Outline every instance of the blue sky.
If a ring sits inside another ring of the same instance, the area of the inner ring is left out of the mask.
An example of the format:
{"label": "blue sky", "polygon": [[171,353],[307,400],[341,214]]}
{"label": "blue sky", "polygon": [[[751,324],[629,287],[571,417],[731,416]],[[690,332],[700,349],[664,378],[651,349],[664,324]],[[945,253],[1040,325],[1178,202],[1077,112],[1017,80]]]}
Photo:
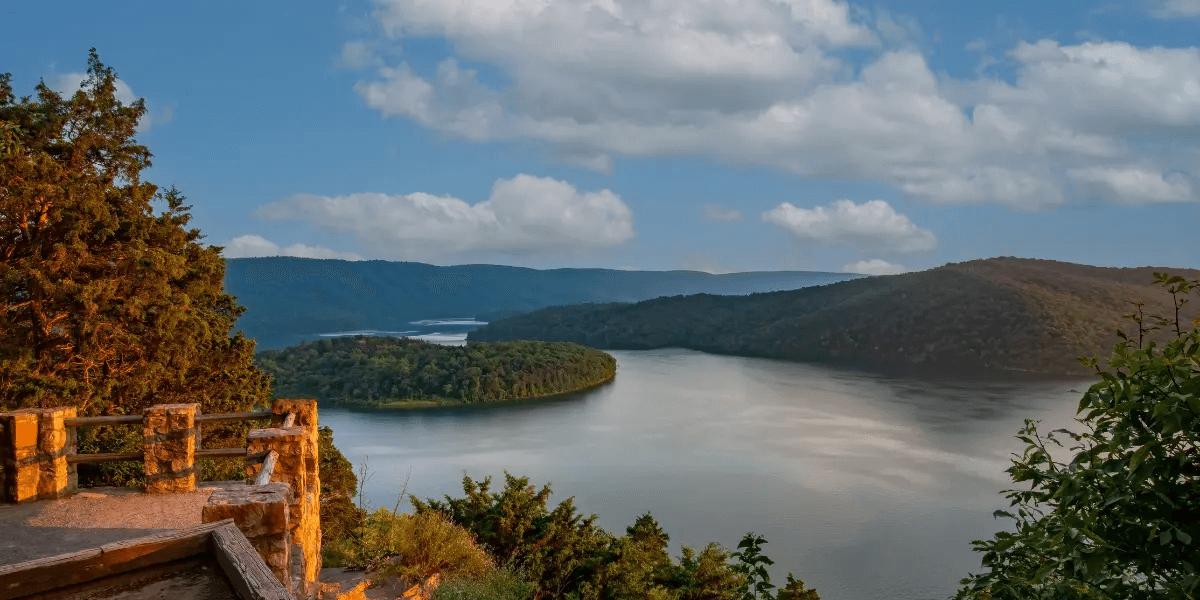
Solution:
{"label": "blue sky", "polygon": [[590,267],[709,271],[796,270],[895,272],[1009,254],[1113,266],[1200,267],[1200,0],[1100,3],[895,0],[868,4],[821,0],[413,0],[286,2],[25,2],[1,7],[0,71],[12,72],[17,95],[30,95],[39,78],[61,91],[78,87],[91,45],[119,73],[126,97],[145,97],[149,110],[138,137],[156,156],[146,178],[163,187],[175,184],[189,199],[197,226],[230,257],[284,254],[331,258],[411,260],[436,264],[493,263],[543,268]]}

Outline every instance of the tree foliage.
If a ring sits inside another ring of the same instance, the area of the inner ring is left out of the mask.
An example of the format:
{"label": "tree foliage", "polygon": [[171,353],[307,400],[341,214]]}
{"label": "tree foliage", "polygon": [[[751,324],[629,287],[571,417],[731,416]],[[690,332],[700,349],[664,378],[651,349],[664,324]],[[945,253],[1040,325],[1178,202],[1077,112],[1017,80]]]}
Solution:
{"label": "tree foliage", "polygon": [[[270,379],[253,365],[254,341],[229,332],[244,309],[221,290],[225,267],[220,247],[203,246],[199,229],[185,229],[191,217],[183,195],[174,188],[164,191],[140,177],[150,165],[151,152],[134,139],[138,120],[146,113],[143,100],[126,106],[116,99],[117,74],[91,49],[84,86],[67,98],[39,82],[35,97],[14,98],[10,74],[0,75],[0,294],[5,308],[0,314],[0,411],[27,407],[76,406],[81,415],[136,414],[151,404],[198,402],[203,412],[239,412],[270,399]],[[88,451],[125,449],[141,445],[140,432],[97,438],[95,428],[81,430],[80,448]],[[229,443],[245,427],[227,426],[205,430],[211,445]],[[153,201],[165,203],[166,210],[154,215]],[[107,465],[118,480],[122,465]]]}
{"label": "tree foliage", "polygon": [[[1041,434],[1035,422],[1027,420],[1018,437],[1028,446],[1008,470],[1014,482],[1028,484],[1028,489],[1007,490],[1014,511],[996,511],[996,515],[1015,520],[1015,532],[998,532],[993,539],[973,542],[989,572],[966,578],[956,597],[988,599],[1134,598],[1195,599],[1200,589],[1200,448],[1200,318],[1189,327],[1180,321],[1179,312],[1198,282],[1156,273],[1153,280],[1171,294],[1175,314],[1146,316],[1140,303],[1129,316],[1137,324],[1137,336],[1122,334],[1104,370],[1093,357],[1082,362],[1096,369],[1101,380],[1090,387],[1079,402],[1077,421],[1086,428],[1082,433],[1063,429]],[[1074,455],[1070,462],[1057,461],[1053,451],[1069,440]],[[1160,346],[1149,335],[1156,330],[1168,332],[1175,338]]]}
{"label": "tree foliage", "polygon": [[[231,412],[268,399],[269,379],[252,365],[254,341],[228,334],[243,309],[221,289],[225,266],[218,247],[204,247],[199,229],[184,229],[190,218],[184,197],[174,188],[161,193],[155,185],[141,180],[141,172],[150,166],[151,153],[134,139],[137,123],[146,111],[142,100],[126,106],[116,99],[116,72],[102,64],[93,48],[83,88],[66,98],[39,82],[36,100],[13,98],[10,74],[0,75],[0,128],[3,138],[0,182],[0,293],[6,306],[0,319],[0,404],[5,409],[71,404],[87,415],[134,413],[153,403],[200,402],[205,412]],[[165,201],[167,210],[155,216],[151,201]]]}
{"label": "tree foliage", "polygon": [[601,600],[650,599],[673,600],[740,600],[751,597],[779,600],[820,600],[815,592],[789,576],[789,586],[773,597],[767,592],[772,586],[763,565],[773,562],[761,554],[761,546],[766,540],[751,533],[745,536],[734,554],[714,542],[699,551],[683,545],[678,565],[668,556],[669,537],[649,513],[642,515],[618,537],[595,525],[596,514],[586,518],[577,514],[571,497],[549,510],[546,505],[551,492],[548,484],[537,490],[527,479],[506,474],[504,491],[490,493],[491,477],[478,481],[463,477],[464,498],[422,501],[410,495],[416,513],[436,512],[471,532],[495,561],[523,573],[534,587],[533,599]]}
{"label": "tree foliage", "polygon": [[446,400],[469,403],[478,403],[562,393],[594,385],[612,377],[616,370],[616,360],[608,354],[574,344],[520,341],[500,343],[477,343],[466,346],[446,346],[408,338],[354,336],[317,341],[283,349],[260,352],[255,360],[263,370],[273,375],[276,395],[314,397],[331,404],[380,406],[414,400]]}

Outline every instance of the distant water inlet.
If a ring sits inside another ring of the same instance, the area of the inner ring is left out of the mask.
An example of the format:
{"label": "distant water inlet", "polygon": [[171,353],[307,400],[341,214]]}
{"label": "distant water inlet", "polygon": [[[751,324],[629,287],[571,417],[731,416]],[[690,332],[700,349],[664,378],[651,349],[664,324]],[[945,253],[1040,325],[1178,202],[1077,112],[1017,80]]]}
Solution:
{"label": "distant water inlet", "polygon": [[466,333],[487,324],[487,322],[478,321],[473,316],[464,318],[431,319],[415,321],[408,323],[414,328],[401,331],[389,331],[368,329],[316,334],[310,337],[316,339],[353,336],[406,337],[423,340],[434,343],[459,346],[465,345]]}
{"label": "distant water inlet", "polygon": [[411,468],[408,491],[422,497],[461,496],[463,474],[478,480],[491,474],[493,491],[503,488],[503,470],[553,487],[553,504],[572,496],[583,514],[599,514],[598,525],[618,535],[648,510],[671,537],[672,555],[679,557],[679,543],[698,548],[714,540],[732,549],[748,530],[768,538],[762,552],[773,559],[772,582],[781,584],[789,570],[828,600],[913,600],[949,597],[965,574],[982,570],[969,544],[1009,525],[991,513],[1008,505],[999,492],[1011,485],[1005,472],[1011,454],[1024,448],[1014,437],[1024,418],[1043,419],[1050,428],[1073,426],[1073,409],[1086,382],[935,382],[899,379],[773,360],[711,355],[687,350],[666,349],[649,351],[611,351],[618,361],[618,375],[611,384],[551,401],[411,413],[361,413],[324,408],[321,422],[334,427],[336,443],[357,467],[369,458],[368,503],[392,508]]}

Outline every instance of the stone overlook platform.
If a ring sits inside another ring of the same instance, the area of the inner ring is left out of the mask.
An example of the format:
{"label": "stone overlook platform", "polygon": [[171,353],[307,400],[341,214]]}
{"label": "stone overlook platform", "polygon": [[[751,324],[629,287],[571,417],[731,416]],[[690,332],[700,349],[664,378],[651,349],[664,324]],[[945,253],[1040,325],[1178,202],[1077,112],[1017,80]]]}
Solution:
{"label": "stone overlook platform", "polygon": [[[309,399],[278,399],[268,411],[227,415],[199,415],[199,404],[171,404],[148,407],[143,415],[78,418],[74,408],[27,409],[0,414],[0,499],[8,505],[0,505],[0,565],[19,563],[167,530],[231,519],[278,580],[295,599],[318,597],[321,567],[320,494],[316,400]],[[142,461],[147,481],[145,492],[112,488],[77,493],[76,465],[84,462]],[[144,444],[141,452],[113,454],[76,454],[76,427],[139,423],[143,426]],[[250,431],[245,449],[198,450],[202,422],[271,418],[278,426]],[[245,456],[247,481],[196,484],[195,459],[199,456]]]}

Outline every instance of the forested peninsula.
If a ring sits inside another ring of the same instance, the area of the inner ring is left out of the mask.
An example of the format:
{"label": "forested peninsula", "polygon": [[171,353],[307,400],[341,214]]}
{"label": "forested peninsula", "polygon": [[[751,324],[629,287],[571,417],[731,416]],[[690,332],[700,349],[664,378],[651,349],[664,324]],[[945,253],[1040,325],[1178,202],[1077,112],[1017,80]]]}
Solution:
{"label": "forested peninsula", "polygon": [[476,404],[556,395],[595,386],[612,379],[616,371],[616,360],[606,353],[576,344],[524,341],[446,346],[408,338],[355,336],[326,339],[278,350],[261,351],[256,355],[255,362],[259,369],[274,376],[274,394],[279,397],[313,397],[329,405],[380,408],[415,408],[453,404]]}
{"label": "forested peninsula", "polygon": [[[1139,339],[1126,314],[1142,312],[1148,338],[1163,343],[1175,330],[1156,326],[1155,316],[1174,319],[1177,299],[1152,284],[1155,271],[1196,279],[1200,271],[1165,267],[1107,268],[1044,260],[1003,257],[947,265],[921,272],[867,278],[802,289],[740,296],[691,295],[659,298],[635,303],[612,303],[554,307],[495,321],[467,334],[468,341],[530,340],[567,341],[603,349],[642,349],[680,347],[716,353],[842,364],[885,371],[957,373],[998,372],[1075,376],[1090,373],[1077,359],[1080,355],[1107,357],[1121,330]],[[1196,305],[1180,305],[1180,316],[1184,324],[1199,316]]]}

